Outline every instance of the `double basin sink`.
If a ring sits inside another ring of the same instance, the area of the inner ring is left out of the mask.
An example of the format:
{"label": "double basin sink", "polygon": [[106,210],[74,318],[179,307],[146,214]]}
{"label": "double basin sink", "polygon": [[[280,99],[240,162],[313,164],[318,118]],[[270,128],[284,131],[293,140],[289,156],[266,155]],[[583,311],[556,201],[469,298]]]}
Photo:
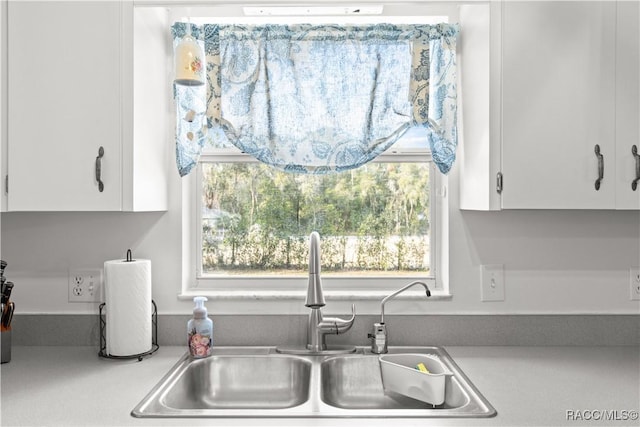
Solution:
{"label": "double basin sink", "polygon": [[445,402],[436,406],[401,395],[385,392],[377,355],[364,348],[358,348],[355,353],[339,355],[280,355],[274,347],[217,347],[212,356],[204,359],[193,359],[186,354],[180,360],[134,409],[131,414],[136,417],[388,417],[492,417],[497,412],[467,378],[445,350],[439,347],[389,347],[389,353],[415,353],[436,355],[453,375],[447,376],[445,387]]}

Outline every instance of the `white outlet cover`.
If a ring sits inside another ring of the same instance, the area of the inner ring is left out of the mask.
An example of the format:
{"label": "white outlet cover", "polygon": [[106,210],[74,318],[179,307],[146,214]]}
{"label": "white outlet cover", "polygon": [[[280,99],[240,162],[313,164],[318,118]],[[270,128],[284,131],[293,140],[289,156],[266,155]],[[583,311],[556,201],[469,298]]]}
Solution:
{"label": "white outlet cover", "polygon": [[485,302],[496,301],[505,301],[505,295],[504,268],[502,264],[496,264],[492,265],[482,265],[481,269],[482,273],[481,280],[481,301]]}
{"label": "white outlet cover", "polygon": [[103,281],[101,269],[69,269],[68,288],[68,301],[73,303],[78,302],[83,302],[96,303],[102,301],[102,283]]}

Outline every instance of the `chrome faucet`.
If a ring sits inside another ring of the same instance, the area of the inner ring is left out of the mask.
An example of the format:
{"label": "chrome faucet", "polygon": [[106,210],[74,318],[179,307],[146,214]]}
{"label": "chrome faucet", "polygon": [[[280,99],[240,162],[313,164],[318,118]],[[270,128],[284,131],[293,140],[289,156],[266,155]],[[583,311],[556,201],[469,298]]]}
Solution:
{"label": "chrome faucet", "polygon": [[431,293],[426,283],[419,281],[414,281],[395,292],[384,298],[381,303],[381,321],[378,323],[374,323],[373,328],[373,334],[368,334],[368,336],[372,341],[371,349],[372,353],[383,354],[388,352],[387,341],[388,343],[388,336],[384,319],[384,305],[390,300],[414,285],[421,285],[425,288],[427,297],[431,297]]}
{"label": "chrome faucet", "polygon": [[320,257],[320,235],[315,231],[310,234],[309,253],[309,275],[307,295],[305,305],[311,309],[308,320],[307,331],[307,350],[314,352],[320,352],[328,350],[324,339],[327,334],[341,334],[349,330],[353,325],[355,318],[355,305],[352,305],[352,315],[350,319],[346,320],[338,318],[328,317],[323,317],[322,308],[325,304],[320,274],[321,268]]}

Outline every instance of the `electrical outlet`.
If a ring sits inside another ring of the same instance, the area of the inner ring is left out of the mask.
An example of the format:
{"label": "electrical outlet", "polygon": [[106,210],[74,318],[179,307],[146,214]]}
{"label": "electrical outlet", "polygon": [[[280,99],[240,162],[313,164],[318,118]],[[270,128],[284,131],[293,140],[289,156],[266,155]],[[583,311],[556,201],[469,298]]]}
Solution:
{"label": "electrical outlet", "polygon": [[102,269],[69,269],[68,292],[68,302],[101,302],[102,290]]}
{"label": "electrical outlet", "polygon": [[630,268],[630,300],[640,300],[640,268]]}
{"label": "electrical outlet", "polygon": [[503,265],[483,265],[482,268],[481,293],[481,301],[504,301],[505,297],[504,269]]}

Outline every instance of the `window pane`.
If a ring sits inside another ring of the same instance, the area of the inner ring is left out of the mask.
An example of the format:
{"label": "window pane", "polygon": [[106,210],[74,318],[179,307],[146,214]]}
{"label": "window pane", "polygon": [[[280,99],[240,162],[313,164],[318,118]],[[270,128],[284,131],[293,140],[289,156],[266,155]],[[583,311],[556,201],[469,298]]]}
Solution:
{"label": "window pane", "polygon": [[429,163],[418,163],[370,163],[357,169],[338,174],[320,175],[306,175],[288,174],[258,163],[203,163],[202,210],[202,273],[209,274],[245,275],[292,274],[306,274],[308,267],[308,237],[312,230],[321,234],[323,275],[371,276],[407,274],[428,275],[430,267]]}

